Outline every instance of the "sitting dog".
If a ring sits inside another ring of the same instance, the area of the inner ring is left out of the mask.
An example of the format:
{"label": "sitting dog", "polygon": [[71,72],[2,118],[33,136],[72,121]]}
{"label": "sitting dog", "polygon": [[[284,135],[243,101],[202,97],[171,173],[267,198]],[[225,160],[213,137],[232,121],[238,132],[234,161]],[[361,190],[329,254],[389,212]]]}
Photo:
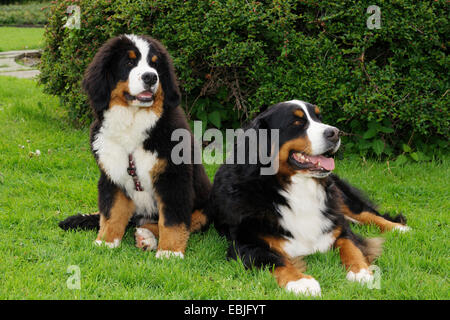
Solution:
{"label": "sitting dog", "polygon": [[[95,120],[91,127],[91,148],[100,170],[100,178],[98,184],[98,198],[99,214],[87,215],[76,215],[68,218],[59,224],[62,229],[85,228],[99,228],[96,244],[115,247],[119,245],[129,223],[137,226],[136,236],[137,246],[146,250],[157,249],[157,257],[175,256],[183,257],[190,232],[198,230],[208,223],[202,209],[208,197],[211,185],[203,166],[199,164],[174,164],[171,159],[171,151],[176,142],[171,141],[171,133],[177,129],[190,130],[184,113],[180,107],[180,95],[171,59],[166,49],[158,41],[147,36],[121,35],[106,42],[99,50],[85,72],[83,86],[89,97]],[[156,237],[160,237],[157,245]]]}
{"label": "sitting dog", "polygon": [[371,263],[381,252],[382,240],[378,238],[364,239],[352,232],[348,220],[355,221],[366,224],[376,224],[383,231],[397,229],[406,232],[405,219],[401,214],[392,220],[388,215],[380,215],[372,203],[365,199],[358,190],[331,173],[335,167],[333,156],[340,146],[340,131],[335,127],[322,123],[319,108],[306,102],[295,100],[274,105],[254,119],[244,130],[278,129],[278,150],[275,150],[273,141],[269,141],[270,149],[278,162],[278,171],[272,175],[261,175],[260,170],[263,165],[258,162],[254,164],[224,164],[217,171],[205,212],[211,219],[221,235],[225,235],[231,242],[228,251],[228,257],[236,259],[240,258],[246,267],[273,266],[273,274],[279,285],[289,291],[310,295],[320,295],[321,291],[320,285],[314,278],[301,272],[296,266],[295,258],[318,252],[324,252],[333,247],[338,248],[342,262],[348,272],[347,279],[351,281],[367,282],[374,278],[369,269]]}

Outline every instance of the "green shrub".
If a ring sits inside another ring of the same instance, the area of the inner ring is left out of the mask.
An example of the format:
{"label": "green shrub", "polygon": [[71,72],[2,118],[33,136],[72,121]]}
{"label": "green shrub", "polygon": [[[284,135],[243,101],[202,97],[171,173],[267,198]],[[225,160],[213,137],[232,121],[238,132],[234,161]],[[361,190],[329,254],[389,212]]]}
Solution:
{"label": "green shrub", "polygon": [[36,1],[25,1],[21,2],[17,1],[11,1],[9,5],[4,4],[0,6],[0,25],[35,25],[44,26],[47,22],[47,14],[50,10],[49,9],[50,2]]}
{"label": "green shrub", "polygon": [[[148,34],[162,41],[173,57],[183,94],[183,106],[191,119],[199,119],[219,128],[238,126],[257,112],[276,102],[293,99],[307,100],[319,105],[327,121],[350,133],[348,140],[348,147],[364,154],[389,155],[402,153],[406,156],[414,152],[429,153],[439,145],[446,149],[449,136],[449,92],[447,43],[446,36],[448,23],[445,1],[376,1],[381,10],[381,28],[371,30],[365,25],[369,15],[366,10],[374,1],[302,0],[247,1],[243,0],[204,1],[160,0],[156,1],[108,0],[59,1],[52,6],[52,13],[46,32],[46,48],[43,55],[41,80],[48,92],[60,96],[63,104],[77,122],[85,123],[90,117],[85,96],[80,88],[80,80],[84,70],[100,45],[109,38],[122,33]],[[81,6],[81,26],[80,30],[62,28],[67,18],[66,7],[75,4]],[[409,146],[413,152],[404,152],[403,144]]]}

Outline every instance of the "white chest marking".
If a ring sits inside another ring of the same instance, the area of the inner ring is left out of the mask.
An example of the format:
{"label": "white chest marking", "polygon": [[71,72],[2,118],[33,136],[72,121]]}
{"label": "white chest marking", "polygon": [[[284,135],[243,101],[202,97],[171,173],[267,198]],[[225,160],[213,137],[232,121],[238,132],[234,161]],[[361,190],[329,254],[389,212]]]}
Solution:
{"label": "white chest marking", "polygon": [[325,232],[332,226],[332,222],[321,213],[325,208],[325,204],[326,196],[325,191],[314,179],[303,177],[300,174],[292,177],[292,182],[288,189],[280,193],[287,199],[290,207],[284,206],[278,207],[281,214],[280,225],[291,233],[293,237],[288,237],[284,247],[285,252],[292,257],[311,254],[318,251],[322,252],[326,251],[331,247],[335,240],[331,232]]}
{"label": "white chest marking", "polygon": [[[93,143],[93,149],[96,154],[103,169],[111,181],[126,191],[133,201],[136,207],[136,214],[151,215],[156,211],[153,187],[150,175],[150,171],[157,161],[157,154],[143,150],[143,142],[148,136],[148,130],[154,126],[159,117],[151,111],[134,107],[113,106],[109,110],[105,111],[101,129],[98,132]],[[136,169],[136,173],[141,183],[143,191],[136,191],[132,177],[128,174],[127,169],[129,164],[128,155],[132,153]]]}

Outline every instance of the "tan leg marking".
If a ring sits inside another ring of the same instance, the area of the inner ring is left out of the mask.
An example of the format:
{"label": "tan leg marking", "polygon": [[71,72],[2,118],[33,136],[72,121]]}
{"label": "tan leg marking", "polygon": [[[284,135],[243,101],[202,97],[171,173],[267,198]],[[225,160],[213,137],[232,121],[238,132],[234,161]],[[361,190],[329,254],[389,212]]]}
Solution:
{"label": "tan leg marking", "polygon": [[165,171],[167,164],[167,160],[165,159],[159,158],[156,163],[152,168],[149,173],[153,184],[155,184],[159,178],[161,174]]}
{"label": "tan leg marking", "polygon": [[309,295],[314,296],[321,296],[321,290],[320,285],[313,277],[304,274],[288,260],[285,261],[285,265],[281,267],[277,267],[273,270],[273,274],[279,286],[286,289],[288,291],[297,294]]}
{"label": "tan leg marking", "polygon": [[[207,221],[206,217],[201,210],[195,210],[192,215],[191,226],[189,231],[194,232],[198,231],[205,225]],[[137,229],[148,229],[157,239],[159,236],[159,224],[155,223],[149,223],[138,227]],[[146,246],[145,241],[141,234],[143,232],[136,232],[135,236],[136,240],[136,246],[145,250],[147,250]],[[186,233],[182,229],[181,234]]]}
{"label": "tan leg marking", "polygon": [[284,250],[283,247],[286,241],[285,239],[268,236],[262,238],[269,246],[273,250],[277,252],[283,256],[283,261],[285,266],[274,268],[273,274],[277,281],[280,287],[285,287],[288,282],[298,280],[304,278],[312,279],[312,277],[308,275],[303,274],[302,272],[306,271],[306,265],[302,258],[303,257],[293,258],[289,257]]}
{"label": "tan leg marking", "polygon": [[[192,218],[191,223],[190,232],[194,232],[198,231],[206,224],[207,220],[206,216],[203,214],[202,210],[195,210],[192,214]],[[152,232],[155,236],[155,237],[159,237],[159,227],[157,223],[151,223],[140,226],[138,227],[147,229]]]}
{"label": "tan leg marking", "polygon": [[195,232],[201,230],[201,229],[207,222],[207,218],[206,216],[203,212],[203,210],[196,210],[192,213],[191,220],[190,232]]}
{"label": "tan leg marking", "polygon": [[97,241],[103,241],[113,246],[117,246],[120,242],[125,232],[126,227],[128,222],[135,210],[135,206],[131,199],[127,198],[122,191],[117,191],[114,198],[112,207],[110,211],[108,219],[106,219],[104,215],[101,215],[100,220],[100,229],[97,237]]}
{"label": "tan leg marking", "polygon": [[184,224],[182,224],[171,226],[165,226],[164,219],[163,215],[160,215],[158,224],[159,228],[159,241],[158,250],[177,252],[184,254],[189,236],[189,231]]}
{"label": "tan leg marking", "polygon": [[347,216],[363,224],[373,224],[378,226],[382,232],[389,231],[396,228],[400,228],[401,229],[406,227],[405,225],[398,223],[391,222],[384,218],[373,213],[366,211],[356,214],[350,211],[345,205],[341,211]]}
{"label": "tan leg marking", "polygon": [[156,257],[167,257],[172,256],[184,257],[184,254],[187,244],[190,233],[186,226],[182,223],[177,225],[166,226],[165,222],[164,211],[165,208],[163,203],[158,196],[157,198],[159,211],[159,222],[158,220],[159,238],[158,249]]}
{"label": "tan leg marking", "polygon": [[360,249],[350,240],[344,238],[340,238],[335,242],[335,246],[339,249],[341,260],[346,269],[355,273],[358,273],[362,269],[368,269],[369,266],[367,260]]}
{"label": "tan leg marking", "polygon": [[299,271],[292,263],[286,261],[286,265],[281,267],[277,267],[273,270],[273,274],[279,286],[284,288],[289,282],[298,280],[304,278],[312,279],[312,277],[308,275],[306,275]]}

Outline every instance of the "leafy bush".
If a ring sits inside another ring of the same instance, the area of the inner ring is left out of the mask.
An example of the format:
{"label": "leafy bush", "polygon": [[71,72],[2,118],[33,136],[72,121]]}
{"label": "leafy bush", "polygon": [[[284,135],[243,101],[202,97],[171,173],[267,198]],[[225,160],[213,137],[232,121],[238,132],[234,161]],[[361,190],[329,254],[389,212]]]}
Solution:
{"label": "leafy bush", "polygon": [[[149,34],[163,42],[173,57],[183,94],[183,106],[191,119],[199,119],[219,128],[239,126],[242,122],[275,102],[293,99],[301,99],[319,104],[327,121],[348,132],[348,147],[364,154],[385,155],[405,153],[403,145],[423,153],[431,152],[430,146],[446,147],[449,136],[449,89],[446,28],[448,24],[445,1],[377,1],[381,11],[381,29],[368,29],[366,22],[370,15],[365,11],[374,1],[294,0],[257,1],[235,0],[212,1],[170,0],[142,1],[121,0],[69,1],[55,2],[46,32],[46,48],[43,56],[41,81],[48,92],[59,96],[75,121],[83,123],[90,119],[85,95],[81,92],[80,81],[84,70],[100,45],[110,37],[123,33]],[[75,4],[81,6],[81,29],[62,28],[67,19],[66,7]]]}
{"label": "leafy bush", "polygon": [[50,2],[34,1],[33,2],[29,1],[20,2],[16,1],[12,1],[10,5],[0,5],[0,25],[35,25],[44,26],[47,22],[47,13],[49,12],[49,8]]}

